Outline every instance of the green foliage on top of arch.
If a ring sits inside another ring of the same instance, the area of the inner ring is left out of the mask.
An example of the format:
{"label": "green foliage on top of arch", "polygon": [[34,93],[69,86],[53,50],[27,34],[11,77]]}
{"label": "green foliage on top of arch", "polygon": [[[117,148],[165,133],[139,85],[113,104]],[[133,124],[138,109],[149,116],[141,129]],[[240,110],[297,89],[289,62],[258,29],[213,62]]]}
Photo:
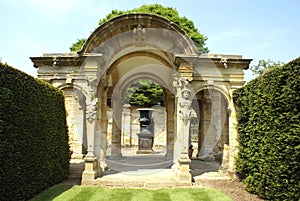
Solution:
{"label": "green foliage on top of arch", "polygon": [[[170,20],[176,24],[188,34],[189,36],[194,42],[198,50],[204,53],[206,53],[209,51],[207,47],[205,47],[205,43],[207,39],[207,37],[200,33],[198,29],[195,27],[193,22],[187,18],[185,17],[180,17],[177,10],[175,8],[169,7],[165,7],[159,4],[151,4],[149,5],[145,5],[141,6],[141,7],[126,11],[114,10],[110,13],[104,18],[99,21],[99,25],[100,25],[113,18],[123,14],[134,13],[145,13],[158,15],[166,18]],[[79,51],[82,47],[86,39],[78,39],[78,41],[71,46],[70,49],[72,52]]]}

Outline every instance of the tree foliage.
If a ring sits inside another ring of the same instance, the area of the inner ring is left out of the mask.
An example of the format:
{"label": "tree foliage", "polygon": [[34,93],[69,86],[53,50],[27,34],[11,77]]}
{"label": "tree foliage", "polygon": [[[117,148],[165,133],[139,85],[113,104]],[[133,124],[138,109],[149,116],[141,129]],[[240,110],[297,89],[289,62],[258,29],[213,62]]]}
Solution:
{"label": "tree foliage", "polygon": [[283,66],[284,63],[279,61],[271,61],[269,58],[266,62],[266,60],[259,60],[258,64],[256,65],[252,65],[250,68],[250,69],[254,75],[260,76],[265,74],[265,73],[270,71],[281,66]]}
{"label": "tree foliage", "polygon": [[77,42],[73,44],[70,48],[71,53],[72,52],[76,52],[80,50],[85,42],[86,42],[86,39],[77,39]]}
{"label": "tree foliage", "polygon": [[279,67],[260,76],[250,82],[244,87],[234,92],[234,100],[237,106],[238,130],[239,152],[237,160],[237,171],[246,184],[248,189],[266,200],[300,200],[300,194],[299,188],[300,180],[300,110],[300,56],[299,58],[281,67]]}
{"label": "tree foliage", "polygon": [[130,104],[136,106],[146,106],[150,107],[154,105],[163,105],[163,91],[159,84],[156,83],[150,80],[138,80],[134,82],[133,82],[130,87],[126,90],[125,101]]}
{"label": "tree foliage", "polygon": [[[145,13],[158,15],[166,18],[174,22],[175,23],[185,31],[195,43],[196,46],[198,50],[204,53],[208,53],[208,48],[204,46],[207,39],[207,37],[201,34],[197,28],[195,27],[193,22],[185,17],[180,17],[177,10],[171,7],[165,7],[161,5],[157,4],[152,4],[150,5],[145,5],[141,6],[141,7],[126,11],[114,10],[110,13],[104,18],[99,21],[99,25],[100,25],[113,18],[123,14],[132,13]],[[79,51],[83,45],[85,41],[85,39],[78,39],[78,41],[71,46],[70,49],[72,51]]]}

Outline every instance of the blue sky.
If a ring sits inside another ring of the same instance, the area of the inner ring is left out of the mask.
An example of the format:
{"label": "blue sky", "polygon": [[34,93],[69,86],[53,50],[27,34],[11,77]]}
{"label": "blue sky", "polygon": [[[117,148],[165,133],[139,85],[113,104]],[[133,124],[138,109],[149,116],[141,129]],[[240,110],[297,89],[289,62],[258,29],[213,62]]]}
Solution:
{"label": "blue sky", "polygon": [[[0,0],[0,20],[1,24],[0,39],[0,60],[36,77],[37,71],[28,57],[35,56],[40,56],[44,53],[53,53],[68,52],[70,46],[80,38],[87,38],[92,31],[96,28],[99,20],[104,17],[113,9],[126,10],[138,7],[145,4],[156,3],[176,8],[180,15],[192,20],[201,33],[208,37],[207,45],[211,53],[238,54],[244,57],[253,59],[252,64],[257,64],[260,59],[287,62],[300,56],[300,0],[294,0],[272,0],[234,0],[230,1],[214,0],[210,1],[194,0],[159,0],[155,1],[147,0],[74,0]],[[253,77],[250,71],[245,71],[247,81]]]}

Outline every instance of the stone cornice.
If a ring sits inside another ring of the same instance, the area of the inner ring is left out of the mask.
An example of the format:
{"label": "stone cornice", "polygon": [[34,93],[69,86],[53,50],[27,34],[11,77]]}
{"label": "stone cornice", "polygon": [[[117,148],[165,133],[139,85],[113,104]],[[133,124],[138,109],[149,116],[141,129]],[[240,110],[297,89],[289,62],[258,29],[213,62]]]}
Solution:
{"label": "stone cornice", "polygon": [[51,66],[55,67],[60,66],[79,66],[82,64],[83,60],[83,58],[78,56],[77,54],[44,54],[43,56],[37,57],[30,57],[31,61],[34,63],[34,67],[37,68],[44,66]]}
{"label": "stone cornice", "polygon": [[234,55],[214,54],[202,54],[198,56],[196,55],[191,56],[181,55],[175,55],[175,64],[179,65],[181,63],[184,61],[195,67],[207,67],[209,63],[211,66],[212,64],[216,67],[221,68],[235,68],[247,70],[252,59],[245,59],[240,55]]}
{"label": "stone cornice", "polygon": [[37,68],[44,66],[49,66],[58,67],[62,66],[77,67],[82,65],[86,58],[93,58],[98,59],[102,57],[102,54],[98,54],[94,53],[82,54],[84,55],[80,56],[76,53],[56,53],[54,54],[44,54],[43,56],[35,57],[30,57],[31,61],[34,63],[34,67]]}

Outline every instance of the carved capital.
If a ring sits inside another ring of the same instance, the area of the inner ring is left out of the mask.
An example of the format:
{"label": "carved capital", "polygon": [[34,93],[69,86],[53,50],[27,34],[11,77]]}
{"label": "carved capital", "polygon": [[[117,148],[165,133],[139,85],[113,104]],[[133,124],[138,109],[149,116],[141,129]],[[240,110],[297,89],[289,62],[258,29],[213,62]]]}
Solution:
{"label": "carved capital", "polygon": [[179,72],[181,77],[185,78],[186,80],[191,81],[193,80],[193,71],[194,71],[193,67],[185,62],[182,62],[179,67],[178,72]]}
{"label": "carved capital", "polygon": [[88,86],[95,87],[95,86],[97,83],[98,77],[95,75],[88,75],[87,74],[86,79],[88,83]]}

